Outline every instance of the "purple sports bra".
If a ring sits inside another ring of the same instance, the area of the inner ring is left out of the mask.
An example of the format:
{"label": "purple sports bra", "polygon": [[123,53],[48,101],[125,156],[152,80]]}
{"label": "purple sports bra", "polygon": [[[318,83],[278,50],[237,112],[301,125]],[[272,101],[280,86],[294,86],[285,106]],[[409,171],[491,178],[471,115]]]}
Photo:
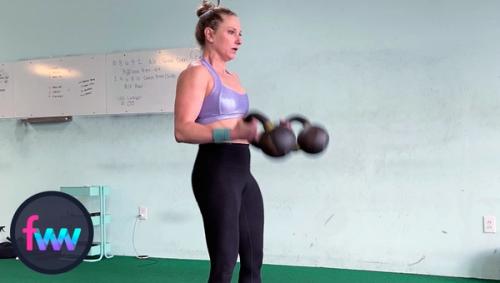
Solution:
{"label": "purple sports bra", "polygon": [[199,114],[196,120],[196,122],[203,124],[208,124],[220,120],[234,118],[239,118],[245,116],[249,108],[249,100],[247,94],[241,94],[223,85],[220,78],[209,62],[202,58],[201,60],[201,64],[207,68],[214,80],[214,85],[212,90],[209,95],[205,97]]}

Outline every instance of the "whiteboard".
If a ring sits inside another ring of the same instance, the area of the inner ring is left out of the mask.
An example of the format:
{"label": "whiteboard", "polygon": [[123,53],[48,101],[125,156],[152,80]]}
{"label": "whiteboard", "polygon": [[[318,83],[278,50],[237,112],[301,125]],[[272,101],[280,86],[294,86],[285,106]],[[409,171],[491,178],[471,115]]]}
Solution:
{"label": "whiteboard", "polygon": [[73,115],[83,115],[106,114],[105,85],[105,55],[85,55],[57,58],[26,61],[18,62],[15,66],[15,88],[16,92],[15,99],[16,117],[43,117]]}
{"label": "whiteboard", "polygon": [[196,48],[180,48],[178,49],[167,49],[151,51],[145,51],[108,54],[106,57],[106,72],[107,82],[106,86],[107,108],[107,114],[134,113],[154,113],[173,112],[176,84],[178,75],[183,71],[190,62],[200,57],[200,50]]}
{"label": "whiteboard", "polygon": [[14,99],[14,88],[13,75],[12,77],[14,65],[10,63],[1,63],[0,66],[0,118],[6,118],[15,116]]}

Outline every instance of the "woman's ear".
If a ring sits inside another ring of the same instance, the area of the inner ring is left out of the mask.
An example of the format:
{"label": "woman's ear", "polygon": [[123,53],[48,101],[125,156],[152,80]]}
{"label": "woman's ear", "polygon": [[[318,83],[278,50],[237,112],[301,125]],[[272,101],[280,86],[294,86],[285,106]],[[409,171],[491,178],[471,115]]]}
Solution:
{"label": "woman's ear", "polygon": [[205,36],[206,42],[211,43],[215,42],[214,41],[214,35],[215,31],[211,28],[210,27],[206,27],[204,30],[204,34]]}

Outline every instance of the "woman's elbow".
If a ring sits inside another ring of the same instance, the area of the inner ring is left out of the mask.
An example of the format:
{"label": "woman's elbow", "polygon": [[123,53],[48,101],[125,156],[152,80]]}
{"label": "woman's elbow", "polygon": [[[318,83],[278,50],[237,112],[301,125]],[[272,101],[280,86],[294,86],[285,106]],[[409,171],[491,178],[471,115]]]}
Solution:
{"label": "woman's elbow", "polygon": [[182,132],[182,130],[176,127],[174,133],[174,135],[176,142],[180,143],[185,142],[185,138]]}

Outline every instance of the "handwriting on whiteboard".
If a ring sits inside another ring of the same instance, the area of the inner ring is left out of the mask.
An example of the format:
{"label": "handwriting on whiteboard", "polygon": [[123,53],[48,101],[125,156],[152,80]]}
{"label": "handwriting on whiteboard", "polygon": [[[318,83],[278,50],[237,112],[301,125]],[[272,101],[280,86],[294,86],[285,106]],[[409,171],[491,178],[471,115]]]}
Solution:
{"label": "handwriting on whiteboard", "polygon": [[2,95],[6,93],[7,92],[7,88],[9,85],[9,81],[10,77],[7,71],[2,68],[0,68],[0,95]]}
{"label": "handwriting on whiteboard", "polygon": [[[176,79],[177,75],[166,70],[159,65],[157,59],[150,59],[145,62],[139,58],[137,59],[131,58],[133,59],[115,59],[112,64],[114,68],[120,68],[120,71],[116,72],[113,79],[114,83],[118,83],[123,85],[123,89],[127,90],[132,89],[141,89],[150,81],[161,80]],[[136,98],[132,98],[132,100],[136,100]]]}
{"label": "handwriting on whiteboard", "polygon": [[94,78],[90,78],[90,79],[79,81],[78,83],[80,86],[80,96],[82,97],[90,95],[93,93],[93,89],[95,85],[96,81],[96,79]]}
{"label": "handwriting on whiteboard", "polygon": [[176,82],[179,75],[186,67],[188,63],[199,58],[200,50],[192,48],[180,48],[178,49],[158,50],[108,54],[106,57],[107,111],[109,114],[132,113],[158,113],[172,111],[174,103]]}

